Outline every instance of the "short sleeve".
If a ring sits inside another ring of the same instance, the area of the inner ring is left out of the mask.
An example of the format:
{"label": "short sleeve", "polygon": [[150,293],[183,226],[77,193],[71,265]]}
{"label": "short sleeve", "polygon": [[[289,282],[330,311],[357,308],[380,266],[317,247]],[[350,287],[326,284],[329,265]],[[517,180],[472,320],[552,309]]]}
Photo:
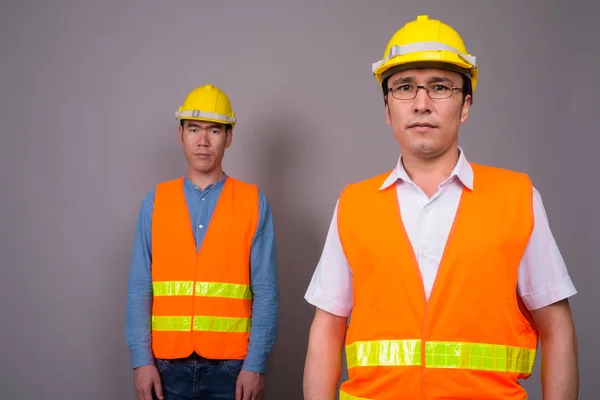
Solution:
{"label": "short sleeve", "polygon": [[337,215],[338,205],[336,204],[323,250],[320,259],[313,275],[305,296],[306,301],[315,306],[323,310],[336,315],[344,317],[349,316],[352,309],[353,300],[352,277],[352,272],[342,247],[338,232],[337,219]]}
{"label": "short sleeve", "polygon": [[569,297],[577,293],[573,284],[562,256],[551,231],[540,193],[534,188],[533,208],[534,216],[534,227],[519,267],[518,292],[527,308],[532,311],[549,305]]}

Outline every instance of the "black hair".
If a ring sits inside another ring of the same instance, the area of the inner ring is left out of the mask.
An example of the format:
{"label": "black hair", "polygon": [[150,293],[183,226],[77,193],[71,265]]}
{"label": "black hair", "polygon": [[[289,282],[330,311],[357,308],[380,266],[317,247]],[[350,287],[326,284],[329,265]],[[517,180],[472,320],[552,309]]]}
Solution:
{"label": "black hair", "polygon": [[[232,127],[232,124],[222,124],[224,127],[226,131],[234,129]],[[183,129],[184,127],[184,125],[185,119],[181,119],[180,121],[180,125]]]}

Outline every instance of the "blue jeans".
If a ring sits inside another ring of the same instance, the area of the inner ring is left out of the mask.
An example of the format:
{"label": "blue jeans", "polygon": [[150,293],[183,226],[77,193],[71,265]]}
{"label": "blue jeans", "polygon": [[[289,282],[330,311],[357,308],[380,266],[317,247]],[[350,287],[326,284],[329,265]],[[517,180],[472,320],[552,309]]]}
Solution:
{"label": "blue jeans", "polygon": [[191,357],[173,360],[157,359],[156,364],[161,380],[164,400],[235,400],[236,384],[244,360],[216,360],[206,359],[194,353]]}

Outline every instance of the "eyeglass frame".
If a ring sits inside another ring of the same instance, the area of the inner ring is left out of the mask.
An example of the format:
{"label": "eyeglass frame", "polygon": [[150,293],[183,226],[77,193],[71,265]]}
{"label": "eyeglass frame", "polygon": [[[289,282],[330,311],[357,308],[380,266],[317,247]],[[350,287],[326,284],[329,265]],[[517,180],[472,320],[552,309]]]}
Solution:
{"label": "eyeglass frame", "polygon": [[[463,91],[463,88],[457,87],[455,86],[447,87],[450,91],[449,95],[445,97],[431,97],[430,92],[430,87],[438,85],[445,86],[441,83],[437,82],[432,82],[426,85],[416,85],[413,83],[408,82],[404,82],[399,84],[394,88],[388,87],[388,93],[391,92],[392,97],[398,100],[412,100],[418,96],[419,89],[424,89],[428,97],[433,100],[443,100],[449,98],[453,96],[456,90]],[[416,89],[412,97],[404,98],[397,98],[394,94],[398,87],[404,86],[406,85],[415,86]]]}

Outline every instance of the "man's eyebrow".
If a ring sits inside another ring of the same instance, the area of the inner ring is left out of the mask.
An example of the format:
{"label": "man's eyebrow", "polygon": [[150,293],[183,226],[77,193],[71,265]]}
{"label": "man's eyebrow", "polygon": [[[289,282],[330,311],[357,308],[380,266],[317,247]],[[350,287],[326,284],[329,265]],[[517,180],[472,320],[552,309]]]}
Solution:
{"label": "man's eyebrow", "polygon": [[[407,77],[398,78],[393,81],[390,85],[391,86],[396,86],[397,84],[410,83],[415,83],[415,77],[411,76],[405,76]],[[446,77],[442,76],[433,76],[428,79],[428,83],[439,82],[446,82],[451,84],[455,83],[450,79]]]}
{"label": "man's eyebrow", "polygon": [[[218,124],[212,124],[205,127],[208,129],[220,128],[222,127]],[[189,122],[188,125],[188,127],[200,127],[202,126],[198,123],[193,122]]]}
{"label": "man's eyebrow", "polygon": [[394,86],[400,83],[414,83],[415,79],[413,76],[408,76],[406,77],[398,78],[394,80],[391,84],[391,86]]}
{"label": "man's eyebrow", "polygon": [[446,82],[454,85],[454,81],[446,77],[440,76],[433,76],[435,77],[431,77],[428,81],[429,83],[436,82]]}

